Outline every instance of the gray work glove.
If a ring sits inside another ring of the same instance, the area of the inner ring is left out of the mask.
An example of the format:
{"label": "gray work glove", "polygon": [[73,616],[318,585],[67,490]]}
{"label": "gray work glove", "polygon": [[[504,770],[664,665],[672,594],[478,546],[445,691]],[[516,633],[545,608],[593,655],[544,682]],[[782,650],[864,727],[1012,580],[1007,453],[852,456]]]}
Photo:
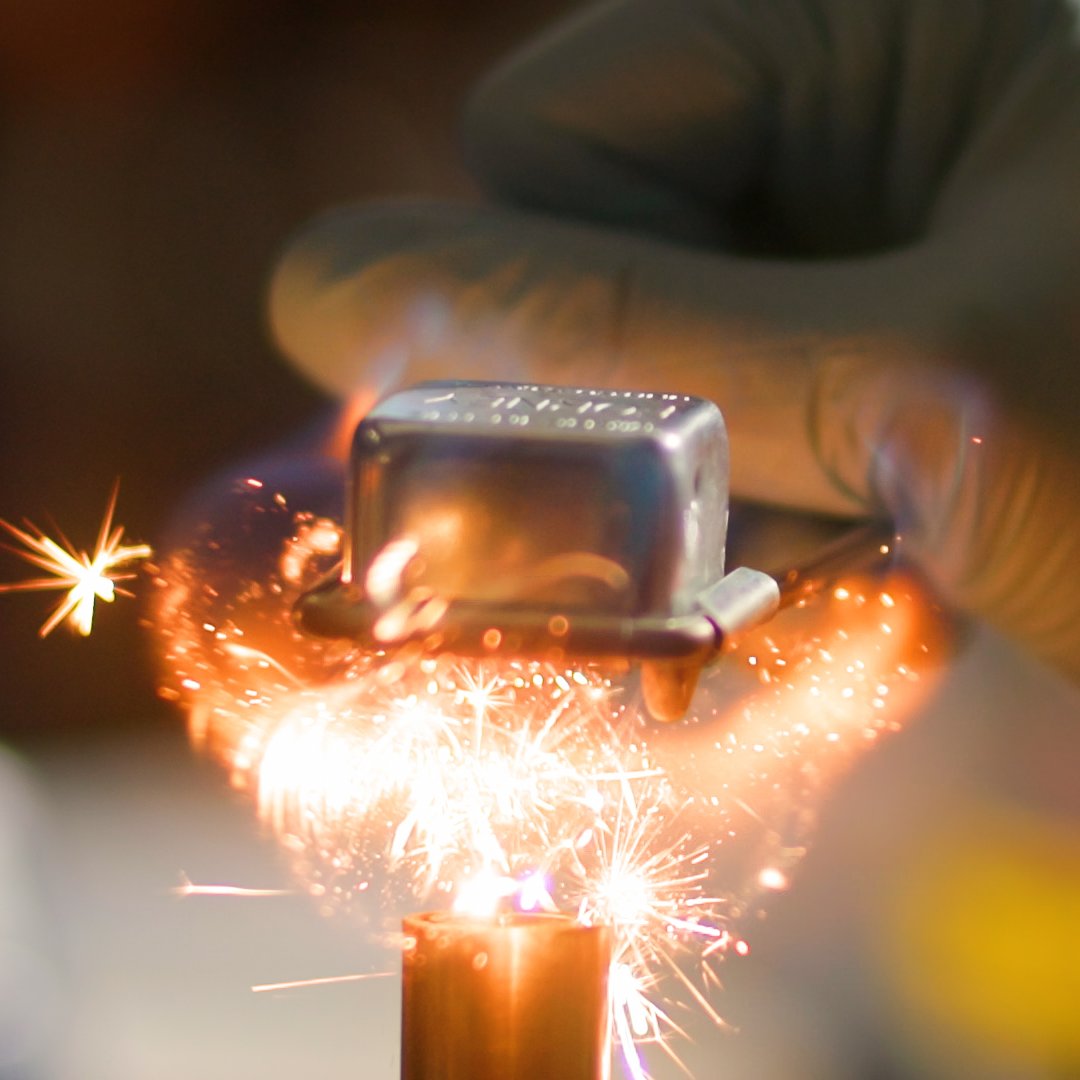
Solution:
{"label": "gray work glove", "polygon": [[688,392],[716,400],[729,423],[734,493],[787,506],[854,515],[885,511],[899,524],[907,551],[957,605],[987,618],[1075,677],[1080,676],[1080,378],[1080,60],[1072,5],[1059,0],[619,0],[583,11],[511,58],[479,87],[465,116],[468,156],[497,206],[378,206],[345,210],[316,222],[289,247],[272,284],[271,319],[282,348],[311,379],[344,396],[434,377],[494,378]]}

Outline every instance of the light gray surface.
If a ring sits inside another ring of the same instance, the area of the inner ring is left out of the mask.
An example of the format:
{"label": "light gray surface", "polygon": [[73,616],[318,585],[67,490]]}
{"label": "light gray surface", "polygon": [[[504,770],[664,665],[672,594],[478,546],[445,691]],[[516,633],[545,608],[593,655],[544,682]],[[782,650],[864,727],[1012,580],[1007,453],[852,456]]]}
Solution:
{"label": "light gray surface", "polygon": [[[260,835],[249,803],[230,791],[217,768],[194,760],[183,745],[178,716],[176,738],[130,738],[76,754],[58,752],[6,777],[0,915],[18,913],[29,869],[54,906],[23,919],[22,942],[37,940],[39,994],[20,1000],[44,1018],[48,1051],[39,1053],[40,1073],[25,1066],[33,1040],[23,1040],[24,1066],[0,1077],[44,1076],[52,1080],[220,1080],[231,1078],[361,1077],[365,1080],[391,1080],[397,1076],[398,978],[273,994],[251,994],[251,984],[395,968],[397,959],[350,924],[320,917],[306,896],[263,899],[177,898],[169,893],[183,870],[196,882],[289,888],[284,860],[272,841]],[[981,632],[948,670],[919,722],[867,755],[829,800],[816,843],[789,893],[776,899],[770,918],[753,931],[754,954],[725,968],[728,987],[717,1003],[743,1027],[737,1037],[694,1024],[698,1042],[681,1048],[693,1076],[809,1079],[880,1076],[887,1059],[898,1077],[953,1076],[930,1040],[913,1048],[877,991],[858,926],[865,908],[890,872],[893,853],[930,828],[962,792],[1080,823],[1080,693],[1020,658],[1008,644]],[[1039,1077],[1038,1071],[996,1072],[991,1063],[973,1061],[965,1075]],[[679,1075],[657,1060],[658,1077]],[[10,1057],[18,1042],[0,1046]]]}

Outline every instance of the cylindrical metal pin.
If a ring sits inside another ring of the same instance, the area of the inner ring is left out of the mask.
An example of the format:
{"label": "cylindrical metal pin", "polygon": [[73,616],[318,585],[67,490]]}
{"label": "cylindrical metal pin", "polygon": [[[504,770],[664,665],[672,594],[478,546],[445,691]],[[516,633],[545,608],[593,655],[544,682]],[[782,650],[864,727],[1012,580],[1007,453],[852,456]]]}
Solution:
{"label": "cylindrical metal pin", "polygon": [[583,926],[565,915],[509,913],[486,918],[439,912],[407,916],[403,924],[406,943],[403,958],[402,1080],[537,1080],[543,1076],[566,1080],[607,1080],[610,1067],[608,980],[612,943],[608,928]]}

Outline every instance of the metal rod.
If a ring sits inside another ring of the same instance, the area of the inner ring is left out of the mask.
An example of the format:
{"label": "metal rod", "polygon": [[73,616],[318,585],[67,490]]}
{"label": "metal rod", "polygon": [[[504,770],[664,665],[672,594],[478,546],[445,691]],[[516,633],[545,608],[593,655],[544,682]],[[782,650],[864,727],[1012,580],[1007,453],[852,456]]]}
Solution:
{"label": "metal rod", "polygon": [[896,551],[896,539],[894,527],[890,522],[874,521],[853,529],[824,547],[807,561],[797,566],[770,573],[780,588],[780,608],[789,607],[833,584],[841,575],[888,564]]}
{"label": "metal rod", "polygon": [[585,926],[566,915],[510,913],[486,917],[439,912],[407,916],[403,924],[406,941],[403,963],[402,1080],[537,1080],[543,1076],[565,1080],[606,1080],[611,1069],[607,982],[612,948],[609,928]]}

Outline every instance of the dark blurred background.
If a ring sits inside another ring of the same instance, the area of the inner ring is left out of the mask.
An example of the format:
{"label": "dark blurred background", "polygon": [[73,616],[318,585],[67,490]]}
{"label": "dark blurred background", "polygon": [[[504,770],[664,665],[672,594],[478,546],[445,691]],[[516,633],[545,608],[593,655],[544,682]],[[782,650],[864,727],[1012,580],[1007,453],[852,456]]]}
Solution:
{"label": "dark blurred background", "polygon": [[[567,0],[351,0],[37,0],[0,4],[0,443],[0,518],[58,522],[78,545],[91,545],[111,484],[121,478],[119,518],[138,540],[156,541],[181,497],[210,474],[295,436],[328,406],[276,356],[265,331],[264,289],[276,256],[290,232],[333,203],[401,194],[474,195],[456,150],[456,115],[469,84],[506,49],[569,5]],[[21,744],[101,734],[124,725],[175,723],[177,716],[155,702],[148,644],[136,625],[137,607],[127,602],[102,612],[94,637],[82,641],[63,628],[41,643],[34,634],[55,594],[0,596],[0,734]],[[0,552],[0,581],[17,580],[31,568]]]}

